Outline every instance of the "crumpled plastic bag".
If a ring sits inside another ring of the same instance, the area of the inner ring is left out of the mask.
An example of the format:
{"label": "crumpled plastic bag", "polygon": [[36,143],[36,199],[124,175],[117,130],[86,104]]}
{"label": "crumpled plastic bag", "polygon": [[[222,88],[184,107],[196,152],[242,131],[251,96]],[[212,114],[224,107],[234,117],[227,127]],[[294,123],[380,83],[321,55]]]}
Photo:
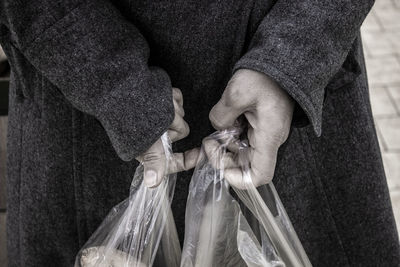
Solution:
{"label": "crumpled plastic bag", "polygon": [[[181,251],[177,233],[170,206],[174,192],[176,180],[176,174],[166,175],[160,185],[155,188],[148,188],[143,182],[143,165],[139,165],[135,173],[131,187],[129,198],[120,203],[112,209],[104,220],[77,255],[75,263],[75,267],[139,267],[156,266],[175,267],[180,265]],[[162,135],[162,141],[166,155],[167,164],[171,164],[170,158],[173,156],[170,143],[167,134]]]}
{"label": "crumpled plastic bag", "polygon": [[[248,158],[248,148],[245,141],[239,141],[240,129],[233,129],[214,133],[204,140],[213,140],[219,143],[218,149],[212,154],[214,166],[202,148],[190,185],[190,190],[187,202],[185,220],[185,238],[182,252],[181,250],[170,206],[173,197],[176,179],[176,175],[167,175],[157,188],[147,188],[143,183],[143,165],[137,168],[132,184],[129,198],[114,207],[77,255],[74,267],[147,267],[152,266],[175,267],[222,267],[226,266],[273,267],[309,267],[311,264],[294,230],[272,183],[256,188],[253,184],[250,176]],[[239,144],[239,160],[243,170],[243,183],[246,187],[242,189],[230,187],[224,176],[223,157],[227,150],[227,145],[233,142]],[[163,134],[162,138],[168,165],[173,154],[167,135]]]}
{"label": "crumpled plastic bag", "polygon": [[[278,267],[283,266],[312,266],[294,230],[272,183],[257,188],[253,185],[250,175],[248,158],[249,148],[245,141],[239,141],[240,129],[234,129],[217,132],[206,138],[203,143],[210,141],[218,142],[220,146],[211,154],[212,159],[208,158],[203,147],[190,184],[189,193],[186,209],[185,228],[185,240],[183,245],[181,267],[223,266]],[[227,145],[235,141],[239,147],[238,160],[243,172],[243,189],[231,188],[224,176],[224,164],[223,157],[227,151]]]}

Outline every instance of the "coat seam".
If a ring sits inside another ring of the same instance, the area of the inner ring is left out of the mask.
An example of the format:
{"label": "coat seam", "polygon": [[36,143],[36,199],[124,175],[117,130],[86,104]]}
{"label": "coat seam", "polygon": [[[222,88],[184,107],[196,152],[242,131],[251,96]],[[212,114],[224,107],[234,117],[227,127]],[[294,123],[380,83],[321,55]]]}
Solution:
{"label": "coat seam", "polygon": [[[85,233],[82,233],[82,231],[87,231],[87,219],[84,212],[80,212],[78,202],[82,200],[82,188],[81,184],[82,178],[82,158],[80,154],[82,141],[81,130],[81,126],[79,118],[76,110],[72,109],[72,133],[73,155],[72,163],[73,179],[74,179],[73,183],[75,211],[76,225],[76,229],[78,237],[78,242],[79,246],[82,246],[84,241]],[[86,222],[84,226],[80,228],[82,222]],[[82,214],[86,218],[81,218]]]}
{"label": "coat seam", "polygon": [[[23,130],[24,128],[23,124],[19,130],[20,132],[20,148],[21,150],[19,154],[19,190],[18,203],[19,201],[18,216],[19,223],[18,230],[18,246],[19,252],[20,254],[22,250],[21,245],[22,242],[21,237],[21,230],[22,224],[20,223],[21,217],[21,209],[22,203],[21,199],[22,177],[22,162],[23,158],[22,157],[22,153],[23,149],[22,148],[24,140],[24,132]],[[21,123],[23,120],[23,112],[21,112],[21,105],[18,109],[18,110],[20,121]],[[22,266],[22,257],[20,257],[19,260],[20,266]]]}
{"label": "coat seam", "polygon": [[52,29],[57,26],[58,23],[60,23],[73,13],[73,12],[81,6],[85,4],[84,2],[78,4],[74,7],[67,13],[59,19],[57,20],[46,28],[36,36],[37,37],[25,43],[29,44],[29,45],[25,47],[21,47],[21,51],[27,51],[36,47],[37,43],[44,34]]}
{"label": "coat seam", "polygon": [[72,141],[72,159],[73,187],[74,198],[75,212],[75,221],[77,232],[78,238],[78,242],[79,244],[80,237],[78,221],[77,203],[76,186],[76,167],[74,162],[76,162],[74,160],[76,152],[77,151],[75,142],[74,142],[76,134],[75,135],[74,119],[75,121],[74,115],[74,111],[72,108],[71,113],[71,119],[72,129],[71,133]]}
{"label": "coat seam", "polygon": [[[314,178],[313,179],[316,184],[318,190],[323,197],[323,201],[325,202],[325,207],[330,218],[330,221],[335,233],[337,240],[344,255],[346,259],[347,266],[351,266],[349,258],[345,249],[344,248],[342,240],[339,234],[335,218],[334,218],[332,210],[331,205],[327,196],[327,194],[324,188],[324,184],[320,178],[320,172],[317,166],[315,158],[312,154],[308,157],[306,157],[307,154],[303,145],[301,149],[305,158],[310,160],[311,164],[307,164],[314,170],[314,175],[310,175]],[[299,130],[299,134],[300,138],[306,142],[306,144],[310,149],[312,151],[310,138],[308,134],[303,132]]]}

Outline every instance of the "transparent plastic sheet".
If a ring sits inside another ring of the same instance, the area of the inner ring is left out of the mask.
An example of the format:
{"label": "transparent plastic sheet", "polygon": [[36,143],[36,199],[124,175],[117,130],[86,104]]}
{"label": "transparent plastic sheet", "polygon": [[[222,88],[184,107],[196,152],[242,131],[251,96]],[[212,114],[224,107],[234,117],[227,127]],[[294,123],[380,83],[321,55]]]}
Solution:
{"label": "transparent plastic sheet", "polygon": [[[143,180],[143,166],[140,164],[135,173],[131,187],[129,198],[120,203],[112,209],[99,227],[76,256],[75,267],[90,267],[94,266],[105,267],[139,267],[156,266],[175,267],[180,265],[181,251],[176,229],[170,206],[174,192],[176,180],[176,174],[167,175],[159,186],[155,188],[149,188],[144,185]],[[167,165],[171,163],[169,159],[173,156],[170,143],[167,134],[163,134],[162,139],[167,161]]]}
{"label": "transparent plastic sheet", "polygon": [[[253,185],[250,175],[248,157],[249,149],[245,141],[239,141],[240,130],[237,128],[215,133],[208,137],[205,141],[212,139],[219,143],[218,149],[212,154],[214,167],[207,157],[203,147],[191,181],[186,209],[185,228],[185,239],[182,254],[181,267],[226,266],[248,266],[252,267],[281,266],[312,266],[294,230],[272,183],[257,188]],[[230,186],[224,178],[224,163],[222,159],[226,152],[228,143],[236,142],[240,146],[238,159],[243,171],[243,189],[234,188],[230,191]]]}

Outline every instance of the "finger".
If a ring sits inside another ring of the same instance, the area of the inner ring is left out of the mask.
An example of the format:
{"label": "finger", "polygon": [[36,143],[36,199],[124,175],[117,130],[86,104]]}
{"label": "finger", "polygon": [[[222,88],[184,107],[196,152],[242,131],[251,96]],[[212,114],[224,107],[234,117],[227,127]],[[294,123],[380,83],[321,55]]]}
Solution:
{"label": "finger", "polygon": [[246,189],[246,185],[243,180],[242,168],[232,168],[230,169],[226,169],[224,173],[224,178],[227,179],[228,183],[232,186],[239,189],[244,190]]}
{"label": "finger", "polygon": [[232,153],[230,152],[226,152],[223,156],[221,160],[222,160],[222,168],[227,169],[232,168],[239,167],[238,163],[237,162],[237,154]]}
{"label": "finger", "polygon": [[250,167],[250,171],[253,182],[255,186],[259,186],[271,182],[274,174],[277,156],[278,151],[280,143],[279,138],[275,138],[270,134],[268,134],[260,130],[254,130],[253,134],[250,137],[249,142],[251,146]]}
{"label": "finger", "polygon": [[188,136],[190,132],[189,126],[179,114],[175,114],[175,117],[168,131],[168,134],[172,142],[175,142],[184,138]]}
{"label": "finger", "polygon": [[177,101],[177,103],[181,106],[183,106],[183,95],[180,89],[178,88],[173,87],[172,90],[173,88],[173,99]]}
{"label": "finger", "polygon": [[235,120],[241,115],[242,111],[233,107],[229,106],[226,105],[225,101],[222,99],[214,106],[209,114],[209,118],[212,125],[216,130],[223,130],[228,128],[234,126]]}
{"label": "finger", "polygon": [[149,187],[153,187],[158,186],[161,182],[165,174],[166,163],[165,154],[161,139],[160,139],[150,147],[141,157],[142,163],[144,167],[144,177],[143,177],[145,185]]}
{"label": "finger", "polygon": [[228,183],[236,188],[243,190],[247,190],[261,185],[263,184],[255,184],[253,181],[250,171],[244,171],[243,167],[239,167],[227,169],[226,169],[224,174],[224,178],[227,179]]}
{"label": "finger", "polygon": [[173,102],[174,106],[174,109],[175,113],[179,114],[182,117],[184,117],[185,113],[183,107],[184,106],[179,105],[177,101],[174,98]]}
{"label": "finger", "polygon": [[205,139],[203,142],[203,146],[209,162],[215,169],[224,169],[238,167],[236,154],[229,152],[225,152],[223,151],[223,147],[217,141],[213,139]]}
{"label": "finger", "polygon": [[240,147],[240,146],[239,142],[231,142],[227,145],[227,149],[232,152],[236,154],[237,153],[239,153]]}
{"label": "finger", "polygon": [[234,125],[235,120],[246,110],[248,101],[241,96],[243,89],[237,85],[231,80],[225,90],[221,98],[215,106],[211,109],[209,116],[211,123],[215,129],[220,130],[226,129]]}
{"label": "finger", "polygon": [[221,145],[219,144],[217,140],[210,138],[205,138],[203,141],[203,147],[209,163],[215,168],[217,169],[221,168],[219,159],[222,157]]}
{"label": "finger", "polygon": [[174,154],[169,163],[168,169],[167,172],[169,174],[189,170],[195,167],[200,153],[200,149],[199,148],[195,148],[182,153],[174,153]]}

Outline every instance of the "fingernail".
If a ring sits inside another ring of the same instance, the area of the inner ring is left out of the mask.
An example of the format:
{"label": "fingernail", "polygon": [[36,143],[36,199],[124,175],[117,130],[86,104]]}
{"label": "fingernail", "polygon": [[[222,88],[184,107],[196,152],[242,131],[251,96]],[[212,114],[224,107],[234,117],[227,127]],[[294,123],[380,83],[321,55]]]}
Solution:
{"label": "fingernail", "polygon": [[157,183],[157,173],[153,170],[147,170],[145,173],[145,178],[144,180],[145,182],[148,187],[152,187],[156,185]]}

